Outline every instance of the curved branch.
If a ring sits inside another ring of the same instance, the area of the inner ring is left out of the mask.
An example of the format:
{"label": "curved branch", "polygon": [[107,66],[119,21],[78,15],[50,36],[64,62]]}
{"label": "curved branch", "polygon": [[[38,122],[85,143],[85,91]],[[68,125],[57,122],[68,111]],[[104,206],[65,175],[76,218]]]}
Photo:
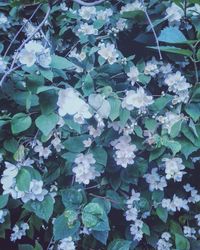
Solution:
{"label": "curved branch", "polygon": [[7,76],[15,70],[15,67],[14,66],[18,57],[19,53],[26,43],[40,30],[45,23],[48,18],[49,15],[51,10],[50,6],[49,6],[45,16],[41,23],[38,26],[30,36],[26,38],[17,50],[15,54],[14,58],[8,71],[6,71],[2,78],[0,82],[0,86],[2,86],[3,83]]}
{"label": "curved branch", "polygon": [[92,6],[97,5],[105,1],[106,0],[99,0],[92,2],[86,2],[82,0],[72,0],[75,2],[81,5],[88,6]]}
{"label": "curved branch", "polygon": [[141,0],[142,5],[144,6],[144,10],[143,10],[146,16],[152,31],[156,42],[158,52],[160,59],[161,60],[162,60],[162,56],[160,48],[160,46],[157,35],[154,28],[153,24],[148,13],[145,5],[143,0]]}

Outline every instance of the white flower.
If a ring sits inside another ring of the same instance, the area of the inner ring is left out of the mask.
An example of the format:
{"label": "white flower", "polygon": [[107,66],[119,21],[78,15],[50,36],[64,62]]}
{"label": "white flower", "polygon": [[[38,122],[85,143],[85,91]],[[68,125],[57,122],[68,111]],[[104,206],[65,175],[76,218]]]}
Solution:
{"label": "white flower", "polygon": [[79,93],[77,92],[72,88],[69,88],[65,89],[61,89],[59,92],[58,96],[58,100],[57,104],[59,107],[59,108],[58,112],[60,116],[64,116],[68,114],[74,116],[75,120],[79,122],[79,123],[83,123],[84,121],[84,119],[88,119],[92,117],[92,115],[89,110],[89,105],[79,97]]}
{"label": "white flower", "polygon": [[26,223],[21,223],[19,226],[17,225],[14,226],[12,230],[13,230],[13,232],[10,237],[10,240],[15,242],[17,239],[21,239],[23,235],[24,237],[26,234],[26,230],[30,229],[29,228],[29,225]]}
{"label": "white flower", "polygon": [[196,214],[198,215],[195,215],[195,218],[197,221],[198,226],[200,226],[200,214]]}
{"label": "white flower", "polygon": [[8,30],[6,29],[10,27],[10,26],[8,18],[4,15],[5,14],[1,12],[0,15],[0,29],[3,29],[4,31]]}
{"label": "white flower", "polygon": [[79,30],[78,28],[78,33],[83,33],[85,35],[96,35],[98,34],[98,30],[93,27],[95,26],[91,25],[90,25],[86,23],[82,24],[81,23]]}
{"label": "white flower", "polygon": [[89,137],[88,139],[83,141],[84,147],[86,147],[86,148],[91,146],[92,142],[92,141]]}
{"label": "white flower", "polygon": [[91,107],[92,106],[94,108],[101,118],[108,118],[108,117],[110,113],[111,107],[110,108],[110,103],[101,96],[103,95],[97,94],[91,94],[89,97],[88,101]]}
{"label": "white flower", "polygon": [[122,107],[127,109],[129,110],[133,110],[134,108],[143,109],[147,106],[152,104],[153,103],[153,99],[152,96],[147,96],[145,93],[143,88],[141,87],[140,87],[135,91],[133,90],[127,91],[126,96],[123,100],[122,103]]}
{"label": "white flower", "polygon": [[[29,67],[33,66],[36,61],[38,56],[42,53],[44,53],[44,48],[40,42],[32,40],[25,44],[24,48],[20,51],[19,55],[19,59],[20,63]],[[43,60],[44,62],[44,59]]]}
{"label": "white flower", "polygon": [[173,23],[177,24],[175,23],[180,22],[181,18],[184,16],[184,12],[182,8],[181,8],[177,5],[174,3],[172,3],[172,5],[166,9],[167,17],[168,21],[173,24]]}
{"label": "white flower", "polygon": [[118,165],[123,166],[121,167],[126,168],[129,164],[133,164],[134,163],[135,153],[134,153],[137,149],[137,148],[134,144],[130,144],[131,140],[131,137],[129,136],[120,136],[119,139],[112,141],[111,144],[114,148],[116,150],[115,153],[114,157],[117,164]]}
{"label": "white flower", "polygon": [[77,53],[77,48],[74,49],[70,52],[69,57],[73,57],[77,59],[77,60],[81,62],[82,61],[86,58],[86,53],[82,51],[81,53]]}
{"label": "white flower", "polygon": [[133,86],[134,85],[136,81],[138,81],[139,72],[136,66],[132,66],[130,69],[130,70],[127,74],[128,78],[129,76],[128,80],[131,81],[131,85]]}
{"label": "white flower", "polygon": [[68,11],[69,9],[66,5],[66,4],[67,3],[63,2],[61,3],[60,4],[60,9],[63,11]]}
{"label": "white flower", "polygon": [[80,15],[82,19],[87,20],[93,19],[95,17],[96,13],[96,8],[93,6],[89,7],[83,6],[79,9],[79,15]]}
{"label": "white flower", "polygon": [[175,73],[168,74],[164,81],[165,84],[169,87],[169,91],[174,91],[172,92],[177,93],[178,91],[182,91],[186,90],[191,87],[189,83],[187,83],[186,78],[183,76],[182,76],[180,71],[178,71]]}
{"label": "white flower", "polygon": [[39,153],[39,157],[44,157],[44,159],[47,159],[51,153],[51,149],[50,151],[49,147],[43,147],[42,143],[41,142],[37,140],[37,144],[34,148],[34,151],[37,153]]}
{"label": "white flower", "polygon": [[128,27],[126,19],[120,18],[119,19],[116,24],[116,28],[120,31],[122,31]]}
{"label": "white flower", "polygon": [[127,222],[128,221],[135,221],[137,219],[138,213],[137,209],[134,207],[130,208],[129,210],[127,210],[125,214]]}
{"label": "white flower", "polygon": [[32,40],[30,41],[29,42],[25,44],[25,49],[29,52],[38,53],[42,53],[44,48],[41,43],[41,42],[36,41]]}
{"label": "white flower", "polygon": [[8,22],[8,18],[3,14],[5,13],[0,13],[0,26],[6,24]]}
{"label": "white flower", "polygon": [[5,222],[5,218],[8,213],[8,210],[6,209],[1,209],[0,212],[0,224],[4,223]]}
{"label": "white flower", "polygon": [[127,3],[126,5],[122,7],[120,13],[123,14],[124,12],[128,12],[133,11],[142,10],[143,12],[144,8],[142,4],[142,3],[137,0],[135,0],[135,1],[131,3]]}
{"label": "white flower", "polygon": [[193,188],[191,191],[191,195],[188,199],[188,202],[193,203],[194,203],[194,204],[199,202],[200,200],[200,195],[199,195],[197,190]]}
{"label": "white flower", "polygon": [[101,135],[102,131],[102,129],[100,128],[95,129],[94,127],[90,125],[89,127],[88,125],[89,135],[90,135],[94,138],[99,137]]}
{"label": "white flower", "polygon": [[163,199],[162,202],[162,207],[167,209],[168,211],[177,212],[175,211],[180,211],[181,209],[185,209],[187,211],[189,210],[188,203],[189,202],[185,199],[180,198],[175,195],[174,195],[172,200],[168,199]]}
{"label": "white flower", "polygon": [[16,166],[8,162],[5,162],[5,166],[6,168],[3,172],[1,180],[1,182],[3,189],[6,192],[4,193],[9,193],[15,184],[15,178],[17,175],[19,171],[19,168]]}
{"label": "white flower", "polygon": [[115,48],[114,44],[106,43],[108,44],[101,43],[99,46],[100,48],[98,52],[98,54],[106,60],[108,60],[109,64],[111,64],[111,65],[116,62],[118,57],[119,57],[119,55],[116,49]]}
{"label": "white flower", "polygon": [[112,9],[107,9],[105,10],[99,10],[97,13],[96,17],[99,21],[100,20],[108,21],[110,16],[112,16],[113,12]]}
{"label": "white flower", "polygon": [[169,135],[171,132],[171,130],[174,124],[178,122],[182,119],[183,119],[183,116],[179,114],[179,115],[175,113],[171,112],[166,112],[166,113],[165,117],[161,117],[163,118],[162,122],[163,124],[163,128],[168,130]]}
{"label": "white flower", "polygon": [[71,236],[68,237],[63,239],[59,241],[57,250],[73,250],[77,249],[75,247],[75,245],[73,241]]}
{"label": "white flower", "polygon": [[28,202],[30,200],[34,200],[43,201],[43,200],[45,196],[48,192],[46,189],[43,189],[43,181],[34,180],[34,178],[30,183],[29,191],[25,193],[25,195],[21,198],[24,203]]}
{"label": "white flower", "polygon": [[44,49],[42,53],[41,53],[37,56],[37,60],[38,64],[44,68],[49,68],[50,65],[52,60],[50,53],[50,49],[48,48],[46,49]]}
{"label": "white flower", "polygon": [[31,50],[31,52],[25,49],[22,49],[20,52],[19,56],[19,60],[21,64],[26,65],[28,67],[29,67],[33,66],[36,61],[36,57],[35,52],[34,54]]}
{"label": "white flower", "polygon": [[170,250],[172,246],[172,245],[169,241],[169,240],[171,236],[169,233],[165,232],[161,235],[161,239],[158,240],[157,245],[157,250]]}
{"label": "white flower", "polygon": [[[26,19],[23,19],[24,25],[26,22],[25,28],[24,26],[24,30],[25,32],[27,37],[31,36],[34,32],[35,34],[35,31],[37,27],[32,24],[31,22]],[[34,36],[34,38],[39,38],[41,37],[40,32],[37,32]]]}
{"label": "white flower", "polygon": [[187,172],[181,171],[186,168],[185,167],[182,163],[182,159],[180,158],[174,158],[170,159],[166,158],[165,159],[161,160],[165,162],[165,170],[166,178],[167,180],[172,179],[175,181],[179,182],[183,180],[182,179],[183,175]]}
{"label": "white flower", "polygon": [[57,152],[59,152],[65,147],[61,144],[61,140],[58,136],[54,136],[56,137],[51,141],[52,146],[53,145]]}
{"label": "white flower", "polygon": [[188,226],[184,226],[183,229],[185,230],[183,230],[185,237],[190,238],[196,239],[196,235],[195,237],[196,232],[195,228],[190,227]]}
{"label": "white flower", "polygon": [[155,58],[152,58],[152,60],[148,61],[145,66],[144,70],[144,74],[149,75],[153,77],[155,77],[159,72],[159,67],[158,69],[159,63]]}
{"label": "white flower", "polygon": [[158,169],[157,168],[153,168],[151,172],[151,174],[145,174],[144,177],[146,180],[146,181],[149,185],[149,189],[150,191],[159,190],[163,191],[166,186],[167,188],[167,183],[165,177],[161,177],[158,173]]}
{"label": "white flower", "polygon": [[73,167],[72,172],[75,173],[75,179],[79,184],[84,183],[82,184],[88,185],[89,184],[92,179],[93,181],[96,177],[100,176],[100,173],[96,171],[94,164],[96,163],[96,161],[91,153],[87,153],[89,154],[79,154],[74,161],[76,165],[77,166]]}
{"label": "white flower", "polygon": [[131,235],[133,235],[133,240],[140,241],[141,241],[143,237],[143,233],[142,229],[143,225],[143,221],[138,219],[137,218],[134,222],[134,224],[131,224],[130,231]]}

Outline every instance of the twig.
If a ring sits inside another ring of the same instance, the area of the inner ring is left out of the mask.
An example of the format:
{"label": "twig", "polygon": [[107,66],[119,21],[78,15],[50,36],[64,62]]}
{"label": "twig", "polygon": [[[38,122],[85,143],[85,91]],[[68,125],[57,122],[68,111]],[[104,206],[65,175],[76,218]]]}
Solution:
{"label": "twig", "polygon": [[106,0],[99,0],[92,2],[91,3],[80,0],[72,0],[75,2],[81,5],[88,6],[92,6],[97,5],[105,1]]}
{"label": "twig", "polygon": [[32,19],[35,14],[39,8],[40,8],[41,4],[39,4],[32,14],[31,16],[21,27],[12,40],[7,49],[5,52],[3,57],[5,57],[10,49],[12,45],[20,33],[24,28]]}
{"label": "twig", "polygon": [[145,5],[143,1],[144,0],[141,0],[141,2],[144,7],[144,12],[150,25],[152,31],[157,45],[157,49],[159,54],[160,60],[162,60],[162,53],[161,55],[160,45],[158,40],[157,35],[154,28],[153,24],[148,13]]}
{"label": "twig", "polygon": [[89,195],[94,197],[99,198],[110,201],[111,202],[116,204],[120,204],[121,203],[107,197],[101,196],[91,193],[89,193]]}
{"label": "twig", "polygon": [[45,16],[41,23],[38,26],[35,30],[30,36],[26,38],[17,50],[15,54],[14,58],[10,67],[8,71],[6,72],[5,73],[2,78],[0,82],[0,85],[1,87],[6,77],[14,70],[15,70],[14,66],[19,54],[19,53],[26,43],[38,32],[45,23],[50,13],[51,8],[49,7],[51,6],[49,6]]}

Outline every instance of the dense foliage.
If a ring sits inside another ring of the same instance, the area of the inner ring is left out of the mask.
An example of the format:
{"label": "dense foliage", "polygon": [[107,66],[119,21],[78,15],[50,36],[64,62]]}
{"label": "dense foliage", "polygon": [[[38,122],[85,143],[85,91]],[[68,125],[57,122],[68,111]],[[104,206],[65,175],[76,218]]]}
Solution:
{"label": "dense foliage", "polygon": [[15,0],[11,1],[0,1],[0,108],[0,165],[0,234],[2,249],[37,250],[72,250],[76,249],[87,250],[133,250],[171,250],[200,250],[200,170],[199,166],[200,156],[200,10],[199,0],[178,0],[170,1],[153,0],[143,1],[135,0],[91,1],[24,1]]}

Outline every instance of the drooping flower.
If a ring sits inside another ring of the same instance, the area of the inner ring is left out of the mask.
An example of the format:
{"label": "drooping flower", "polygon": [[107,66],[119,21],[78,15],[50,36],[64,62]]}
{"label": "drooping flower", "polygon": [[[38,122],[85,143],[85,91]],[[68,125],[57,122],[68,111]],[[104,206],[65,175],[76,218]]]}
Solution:
{"label": "drooping flower", "polygon": [[84,185],[88,185],[90,181],[95,179],[96,177],[100,176],[100,173],[96,170],[94,165],[96,162],[96,161],[91,153],[84,154],[80,153],[76,158],[74,162],[76,163],[75,167],[73,167],[72,172],[75,173],[75,178],[76,182],[86,184]]}
{"label": "drooping flower", "polygon": [[131,137],[127,135],[128,136],[122,136],[115,140],[111,142],[111,144],[114,148],[116,150],[115,152],[115,156],[114,156],[116,163],[124,168],[126,168],[129,164],[133,164],[134,162],[135,155],[135,151],[137,151],[137,147],[133,144],[129,143],[131,142]]}

